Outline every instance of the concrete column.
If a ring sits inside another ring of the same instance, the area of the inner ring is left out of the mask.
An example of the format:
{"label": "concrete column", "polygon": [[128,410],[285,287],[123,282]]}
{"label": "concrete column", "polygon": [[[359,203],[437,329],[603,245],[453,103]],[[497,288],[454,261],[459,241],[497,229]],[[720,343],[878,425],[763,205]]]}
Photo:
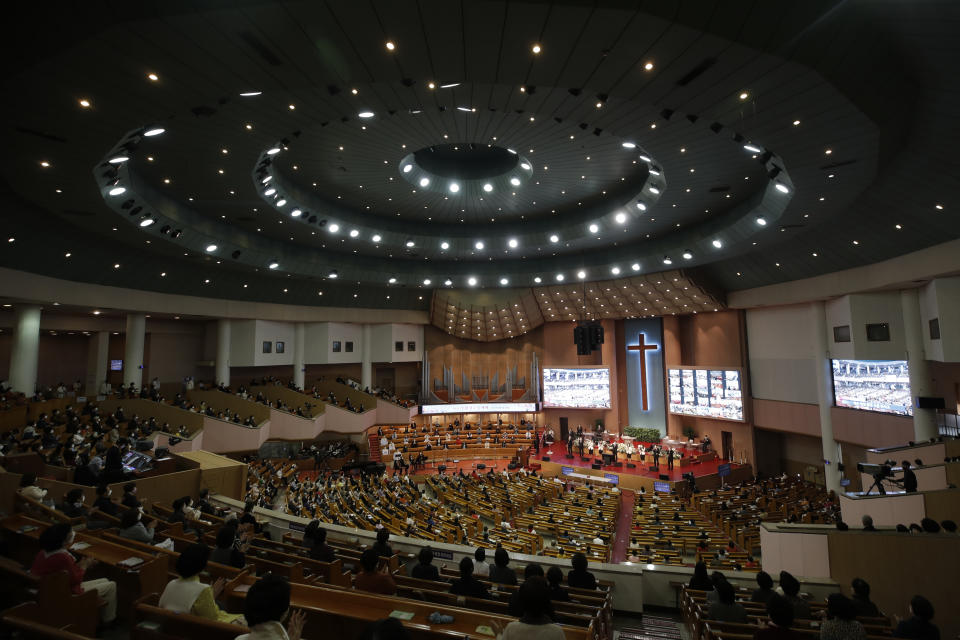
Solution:
{"label": "concrete column", "polygon": [[110,333],[106,331],[100,331],[91,335],[88,342],[88,354],[85,393],[88,398],[95,398],[98,394],[101,385],[106,379],[108,375],[108,352]]}
{"label": "concrete column", "polygon": [[218,385],[222,384],[228,386],[230,385],[230,365],[231,323],[231,319],[219,319],[217,322],[217,334],[215,368],[215,380]]}
{"label": "concrete column", "polygon": [[361,356],[361,387],[373,389],[372,376],[372,325],[364,323],[362,333]]}
{"label": "concrete column", "polygon": [[142,385],[144,347],[145,333],[145,316],[141,314],[127,314],[126,319],[125,342],[125,351],[123,367],[123,382],[126,387],[133,383],[138,390]]}
{"label": "concrete column", "polygon": [[41,307],[34,305],[17,305],[15,315],[13,340],[10,359],[9,380],[12,390],[30,396],[35,392],[38,379],[39,338]]}
{"label": "concrete column", "polygon": [[304,389],[305,381],[305,323],[299,322],[294,325],[294,365],[293,380],[295,385],[300,389]]}
{"label": "concrete column", "polygon": [[[933,393],[928,361],[923,348],[924,341],[922,331],[918,289],[901,290],[901,302],[911,390],[911,401],[919,396],[928,397]],[[916,442],[927,440],[938,435],[935,409],[921,409],[913,406],[913,423]]]}
{"label": "concrete column", "polygon": [[827,323],[825,313],[825,304],[821,301],[811,302],[814,323],[816,380],[821,432],[823,458],[825,463],[825,478],[826,488],[841,493],[840,478],[838,467],[840,460],[839,449],[833,434],[831,409],[833,404],[833,396],[831,362],[827,339]]}

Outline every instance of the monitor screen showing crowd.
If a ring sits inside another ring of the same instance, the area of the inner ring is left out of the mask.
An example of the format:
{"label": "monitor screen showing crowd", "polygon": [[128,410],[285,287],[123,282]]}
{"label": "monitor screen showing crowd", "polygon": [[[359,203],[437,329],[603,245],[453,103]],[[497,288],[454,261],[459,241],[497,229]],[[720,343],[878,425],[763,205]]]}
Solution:
{"label": "monitor screen showing crowd", "polygon": [[669,411],[675,414],[697,416],[740,421],[744,420],[741,381],[741,372],[737,370],[724,370],[685,368],[668,370],[669,394]]}
{"label": "monitor screen showing crowd", "polygon": [[578,408],[598,408],[609,409],[611,405],[610,384],[610,373],[608,368],[543,368],[543,407]]}
{"label": "monitor screen showing crowd", "polygon": [[903,360],[884,360],[882,361],[833,359],[832,364],[833,383],[836,406],[864,410],[909,416],[913,415],[908,363]]}

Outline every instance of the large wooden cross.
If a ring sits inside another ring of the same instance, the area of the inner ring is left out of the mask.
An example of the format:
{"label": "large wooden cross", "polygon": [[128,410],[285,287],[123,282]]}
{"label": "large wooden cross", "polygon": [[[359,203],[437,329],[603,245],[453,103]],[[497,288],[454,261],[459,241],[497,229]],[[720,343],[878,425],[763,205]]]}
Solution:
{"label": "large wooden cross", "polygon": [[648,397],[646,359],[645,360],[646,351],[651,350],[655,350],[659,348],[656,344],[645,345],[645,333],[639,332],[639,344],[634,346],[629,346],[627,350],[635,351],[639,351],[641,356],[640,361],[641,384],[642,394],[642,410],[645,411],[649,410]]}

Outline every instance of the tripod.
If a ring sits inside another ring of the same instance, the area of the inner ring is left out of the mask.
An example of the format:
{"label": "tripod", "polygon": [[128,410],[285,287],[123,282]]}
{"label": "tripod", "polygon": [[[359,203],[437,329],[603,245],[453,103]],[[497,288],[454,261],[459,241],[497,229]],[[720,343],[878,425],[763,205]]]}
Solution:
{"label": "tripod", "polygon": [[871,491],[875,488],[877,489],[879,495],[886,495],[886,491],[883,485],[883,481],[884,477],[880,474],[874,474],[872,477],[874,478],[874,482],[864,495],[870,495]]}

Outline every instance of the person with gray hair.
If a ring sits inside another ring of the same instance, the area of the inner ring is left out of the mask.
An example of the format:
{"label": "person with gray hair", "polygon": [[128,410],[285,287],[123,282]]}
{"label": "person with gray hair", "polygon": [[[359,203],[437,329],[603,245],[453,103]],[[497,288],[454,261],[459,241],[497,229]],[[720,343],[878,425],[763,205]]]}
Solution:
{"label": "person with gray hair", "polygon": [[864,514],[861,519],[863,531],[876,531],[876,528],[874,526],[872,517],[868,514]]}

